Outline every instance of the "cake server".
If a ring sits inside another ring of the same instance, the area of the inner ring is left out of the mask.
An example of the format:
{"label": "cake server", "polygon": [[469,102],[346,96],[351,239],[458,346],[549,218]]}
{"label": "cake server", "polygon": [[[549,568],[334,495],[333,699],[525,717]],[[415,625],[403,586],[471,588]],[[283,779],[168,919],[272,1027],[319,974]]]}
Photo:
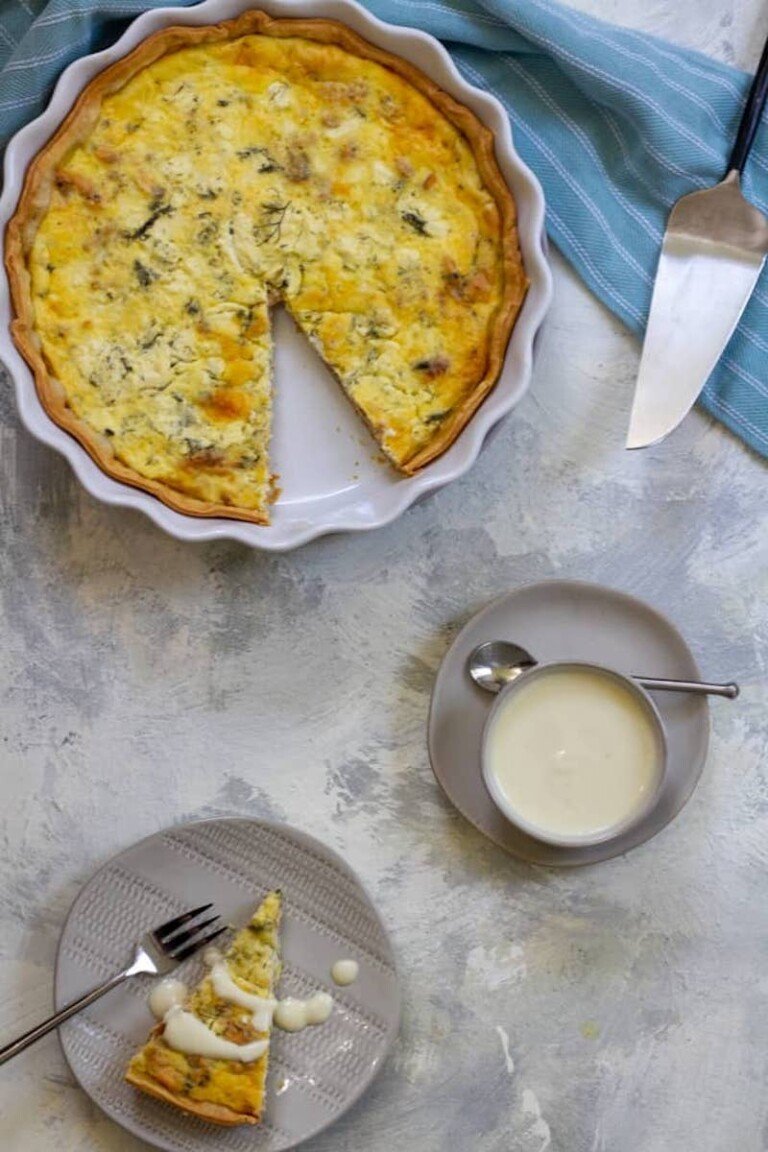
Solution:
{"label": "cake server", "polygon": [[677,201],[670,214],[658,265],[626,444],[627,449],[644,448],[660,441],[678,426],[694,404],[730,338],[751,295],[768,253],[768,220],[741,193],[740,177],[753,143],[768,94],[768,41],[750,90],[725,178],[712,188],[688,194]]}

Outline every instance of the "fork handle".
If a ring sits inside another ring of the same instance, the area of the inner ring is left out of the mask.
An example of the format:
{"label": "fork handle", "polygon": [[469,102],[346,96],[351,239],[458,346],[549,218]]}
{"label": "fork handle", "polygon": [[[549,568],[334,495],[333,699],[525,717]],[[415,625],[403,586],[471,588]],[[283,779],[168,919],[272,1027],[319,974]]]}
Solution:
{"label": "fork handle", "polygon": [[748,96],[729,163],[728,172],[735,170],[741,173],[749,155],[760,121],[768,93],[768,40],[764,47]]}
{"label": "fork handle", "polygon": [[0,1065],[4,1064],[44,1036],[58,1027],[68,1019],[88,1006],[124,981],[131,974],[127,971],[123,971],[76,1000],[38,1025],[4,1047],[0,1049]]}

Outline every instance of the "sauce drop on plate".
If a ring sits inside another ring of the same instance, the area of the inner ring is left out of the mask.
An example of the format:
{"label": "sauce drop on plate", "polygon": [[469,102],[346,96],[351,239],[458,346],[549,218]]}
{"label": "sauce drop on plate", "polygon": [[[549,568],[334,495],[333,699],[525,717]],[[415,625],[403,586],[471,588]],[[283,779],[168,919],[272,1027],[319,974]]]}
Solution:
{"label": "sauce drop on plate", "polygon": [[301,1031],[308,1026],[321,1024],[328,1020],[333,1007],[333,998],[327,992],[319,992],[307,1000],[288,998],[279,1001],[273,1017],[275,1025],[285,1031],[292,1032]]}
{"label": "sauce drop on plate", "polygon": [[631,690],[613,677],[587,668],[562,668],[540,673],[502,700],[488,731],[484,749],[484,770],[510,808],[533,832],[565,839],[597,836],[623,824],[642,809],[657,786],[660,770],[656,731],[652,718]]}
{"label": "sauce drop on plate", "polygon": [[183,981],[173,978],[167,978],[155,983],[150,993],[149,1000],[149,1007],[156,1019],[163,1019],[170,1009],[174,1007],[180,1007],[186,998],[188,993],[187,985]]}
{"label": "sauce drop on plate", "polygon": [[353,983],[357,978],[359,971],[359,965],[354,959],[339,959],[333,965],[331,969],[331,976],[335,984],[339,986],[347,986]]}

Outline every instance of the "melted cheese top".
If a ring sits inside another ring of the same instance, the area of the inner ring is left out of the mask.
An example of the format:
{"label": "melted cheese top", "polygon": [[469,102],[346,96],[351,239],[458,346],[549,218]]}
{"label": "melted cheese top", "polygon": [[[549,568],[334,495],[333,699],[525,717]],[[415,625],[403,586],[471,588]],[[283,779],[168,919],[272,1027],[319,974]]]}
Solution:
{"label": "melted cheese top", "polygon": [[36,325],[46,360],[77,417],[109,440],[116,457],[134,471],[201,500],[263,511],[272,496],[269,457],[271,355],[268,306],[281,301],[329,364],[394,464],[403,465],[424,447],[484,375],[491,321],[501,301],[503,282],[499,211],[482,182],[468,142],[423,94],[386,67],[330,44],[256,34],[177,50],[148,65],[103,102],[91,131],[59,164],[50,202],[33,242],[30,264]]}

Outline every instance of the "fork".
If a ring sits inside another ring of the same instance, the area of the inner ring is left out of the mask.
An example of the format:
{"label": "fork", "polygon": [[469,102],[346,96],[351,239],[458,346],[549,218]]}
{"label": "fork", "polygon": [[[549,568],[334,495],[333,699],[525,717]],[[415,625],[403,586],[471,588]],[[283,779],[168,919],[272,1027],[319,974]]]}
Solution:
{"label": "fork", "polygon": [[209,944],[226,930],[225,925],[202,935],[205,930],[218,922],[220,918],[215,915],[201,922],[192,923],[214,906],[210,903],[173,918],[145,934],[137,944],[132,963],[113,977],[68,1005],[0,1050],[0,1066],[8,1061],[67,1020],[131,977],[139,974],[166,975],[204,946]]}

